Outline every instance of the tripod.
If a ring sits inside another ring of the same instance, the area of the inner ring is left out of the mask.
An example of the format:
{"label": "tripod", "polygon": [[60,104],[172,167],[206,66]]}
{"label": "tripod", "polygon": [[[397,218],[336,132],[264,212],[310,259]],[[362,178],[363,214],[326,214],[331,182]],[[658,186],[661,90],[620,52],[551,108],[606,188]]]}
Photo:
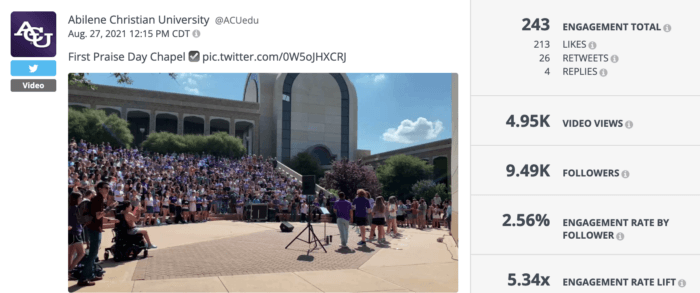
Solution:
{"label": "tripod", "polygon": [[[311,222],[307,222],[307,224],[306,228],[301,231],[285,248],[286,250],[294,241],[298,240],[306,243],[310,245],[312,242],[314,245],[314,247],[307,250],[307,256],[309,255],[311,251],[315,250],[319,246],[323,249],[325,253],[327,253],[326,249],[316,235],[311,224]],[[308,231],[308,240],[304,240],[298,237],[300,237],[307,229]],[[312,239],[312,235],[313,237],[313,242]]]}

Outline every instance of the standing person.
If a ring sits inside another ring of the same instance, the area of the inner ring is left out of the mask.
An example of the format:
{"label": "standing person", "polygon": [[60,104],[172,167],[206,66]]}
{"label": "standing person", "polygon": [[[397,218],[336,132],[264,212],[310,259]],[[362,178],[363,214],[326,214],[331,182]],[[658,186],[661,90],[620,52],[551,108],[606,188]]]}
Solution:
{"label": "standing person", "polygon": [[404,207],[403,202],[399,200],[397,203],[397,210],[396,214],[397,214],[396,222],[403,227],[405,219]]}
{"label": "standing person", "polygon": [[153,197],[149,192],[145,197],[145,203],[146,209],[144,226],[150,225],[151,223],[151,219],[154,213],[154,201]]}
{"label": "standing person", "polygon": [[92,219],[85,228],[85,230],[90,246],[87,257],[83,258],[84,269],[83,270],[78,283],[79,286],[93,286],[95,285],[94,281],[102,280],[103,277],[95,276],[94,271],[94,264],[98,254],[101,241],[101,234],[103,231],[104,205],[104,201],[109,192],[109,183],[102,181],[97,184],[97,195],[90,200],[90,215]]}
{"label": "standing person", "polygon": [[437,204],[433,204],[432,211],[432,224],[434,229],[439,228],[439,223],[441,210],[440,210],[438,205]]}
{"label": "standing person", "polygon": [[366,245],[366,232],[365,227],[367,223],[368,210],[370,209],[370,205],[369,201],[366,197],[368,193],[362,189],[357,190],[357,197],[353,201],[353,208],[355,212],[354,216],[355,224],[360,228],[361,241],[356,244],[362,246]]}
{"label": "standing person", "polygon": [[[69,263],[69,278],[71,277],[70,272],[82,259],[85,255],[82,236],[83,230],[82,225],[78,221],[78,205],[81,201],[82,197],[80,193],[75,192],[70,194],[69,199],[69,209],[68,214],[69,220],[68,222],[70,227],[72,227],[69,231]],[[76,254],[75,258],[72,257]]]}
{"label": "standing person", "polygon": [[202,222],[207,222],[209,218],[209,209],[210,211],[209,197],[210,196],[206,195],[202,197]]}
{"label": "standing person", "polygon": [[386,241],[384,237],[385,235],[384,226],[386,222],[385,219],[386,208],[383,197],[380,196],[376,198],[374,207],[372,209],[372,216],[371,231],[373,235],[376,227],[378,230],[378,243],[385,243]]}
{"label": "standing person", "polygon": [[130,201],[131,205],[133,208],[133,213],[135,217],[136,215],[137,221],[138,223],[140,220],[141,209],[139,208],[141,201],[141,199],[136,189],[132,189],[131,192],[131,197]]}
{"label": "standing person", "polygon": [[398,210],[396,197],[392,195],[389,199],[389,205],[388,209],[389,215],[388,214],[387,233],[392,230],[392,234],[389,234],[393,237],[398,234],[397,225],[397,210]]}
{"label": "standing person", "polygon": [[427,206],[425,200],[421,198],[420,201],[418,208],[418,213],[419,229],[423,229],[426,228],[426,216]]}
{"label": "standing person", "polygon": [[411,208],[413,205],[410,199],[406,199],[406,203],[404,211],[405,214],[406,212],[406,226],[407,228],[411,228],[411,224],[413,223],[413,219],[415,215],[413,213],[413,209]]}
{"label": "standing person", "polygon": [[418,213],[419,201],[414,199],[411,204],[411,212],[413,216],[412,217],[411,224],[417,228],[420,228],[418,227],[419,223],[419,218],[420,220]]}
{"label": "standing person", "polygon": [[161,206],[162,216],[161,224],[166,224],[167,219],[169,211],[169,201],[170,203],[169,191],[165,191],[164,194]]}
{"label": "standing person", "polygon": [[186,194],[184,194],[180,200],[180,204],[182,211],[182,216],[184,220],[184,223],[187,224],[190,220],[190,213],[189,204],[190,204]]}
{"label": "standing person", "polygon": [[[370,209],[372,209],[374,207],[375,203],[375,199],[371,197],[371,196],[370,192],[367,192],[366,196],[369,201],[370,205]],[[367,224],[370,225],[371,225],[372,220],[372,216],[371,213],[368,213],[367,216]],[[368,241],[373,241],[375,236],[372,232],[370,232],[370,240]],[[370,231],[373,231],[373,230],[370,229]]]}
{"label": "standing person", "polygon": [[432,200],[432,204],[439,206],[440,205],[442,201],[438,194],[437,192]]}
{"label": "standing person", "polygon": [[446,202],[446,206],[447,206],[444,216],[447,218],[445,218],[447,227],[450,233],[451,236],[451,211],[452,213],[451,201],[447,200]]}
{"label": "standing person", "polygon": [[338,193],[339,201],[336,201],[333,207],[334,210],[337,215],[337,224],[340,231],[341,244],[341,248],[346,248],[347,246],[349,225],[352,220],[352,216],[350,214],[350,210],[352,209],[352,205],[349,201],[345,200],[345,195],[342,191]]}
{"label": "standing person", "polygon": [[165,222],[163,221],[165,220],[161,220],[161,204],[162,204],[160,195],[156,195],[153,207],[153,219],[154,225],[160,225]]}
{"label": "standing person", "polygon": [[300,200],[298,195],[295,195],[293,200],[291,203],[291,207],[290,211],[291,213],[291,217],[290,221],[296,221],[298,207],[299,207]]}
{"label": "standing person", "polygon": [[[197,193],[196,191],[195,191],[191,193],[188,200],[189,200],[189,209],[191,221],[193,223],[195,223],[197,219],[196,199]],[[190,221],[190,219],[187,220]]]}
{"label": "standing person", "polygon": [[300,210],[301,216],[301,222],[305,222],[307,218],[308,214],[309,207],[307,203],[304,201],[301,206]]}

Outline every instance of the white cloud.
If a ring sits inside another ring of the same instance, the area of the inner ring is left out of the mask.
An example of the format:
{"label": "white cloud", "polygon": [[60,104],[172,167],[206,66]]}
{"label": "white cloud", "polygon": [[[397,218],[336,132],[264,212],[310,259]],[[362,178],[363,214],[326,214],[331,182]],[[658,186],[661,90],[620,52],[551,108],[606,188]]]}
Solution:
{"label": "white cloud", "polygon": [[386,79],[386,75],[384,74],[368,74],[359,78],[354,82],[356,83],[373,84],[377,84],[382,82]]}
{"label": "white cloud", "polygon": [[210,76],[208,74],[194,73],[182,73],[178,75],[178,80],[180,80],[184,86],[184,91],[189,94],[199,95],[200,93],[199,88],[202,84],[206,87],[207,82],[204,80]]}
{"label": "white cloud", "polygon": [[195,88],[185,87],[184,90],[191,94],[198,95],[199,95],[199,91],[198,88]]}
{"label": "white cloud", "polygon": [[177,77],[190,78],[201,79],[209,77],[208,76],[208,74],[192,73],[182,73],[177,75],[179,76]]}
{"label": "white cloud", "polygon": [[419,117],[415,122],[408,119],[402,121],[398,128],[390,128],[383,134],[383,138],[385,141],[402,143],[404,144],[408,144],[437,138],[439,133],[444,129],[441,121],[437,120],[434,122],[429,121],[425,118]]}

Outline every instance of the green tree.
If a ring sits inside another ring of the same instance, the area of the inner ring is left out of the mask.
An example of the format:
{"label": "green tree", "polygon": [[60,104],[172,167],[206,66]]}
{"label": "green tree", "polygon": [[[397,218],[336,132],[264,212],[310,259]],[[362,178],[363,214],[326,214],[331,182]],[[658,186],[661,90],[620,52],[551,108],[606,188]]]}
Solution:
{"label": "green tree", "polygon": [[288,166],[289,167],[297,172],[302,175],[315,175],[317,184],[324,175],[324,172],[319,163],[317,159],[311,155],[307,153],[299,153],[290,160]]}
{"label": "green tree", "polygon": [[433,180],[420,180],[413,185],[411,189],[411,195],[416,199],[424,198],[426,202],[431,203],[436,193],[438,194],[443,201],[449,198],[449,192],[448,188],[444,183],[440,183],[436,184]]}
{"label": "green tree", "polygon": [[82,139],[87,142],[97,144],[107,142],[114,146],[118,146],[129,147],[133,141],[134,137],[129,130],[127,121],[118,117],[114,114],[107,116],[104,110],[85,109],[79,110],[69,109],[69,117],[68,122],[69,138],[74,138],[78,141]]}
{"label": "green tree", "polygon": [[382,193],[386,196],[396,196],[401,199],[405,198],[411,193],[411,189],[414,184],[420,180],[429,179],[433,172],[433,166],[429,165],[424,161],[416,157],[402,154],[393,156],[384,161],[384,163],[377,168],[377,177],[382,186]]}
{"label": "green tree", "polygon": [[218,132],[208,136],[196,135],[179,135],[167,132],[151,133],[146,140],[142,143],[143,149],[159,153],[186,153],[199,154],[204,153],[218,156],[239,157],[246,153],[246,151],[241,139],[236,137],[231,136],[224,132]]}

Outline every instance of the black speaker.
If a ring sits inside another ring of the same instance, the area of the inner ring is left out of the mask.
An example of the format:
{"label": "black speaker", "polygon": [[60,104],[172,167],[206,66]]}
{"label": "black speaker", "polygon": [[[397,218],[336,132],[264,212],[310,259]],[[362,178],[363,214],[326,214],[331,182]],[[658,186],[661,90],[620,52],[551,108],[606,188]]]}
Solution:
{"label": "black speaker", "polygon": [[280,228],[282,232],[292,232],[294,228],[294,226],[289,223],[285,221],[284,221],[280,224]]}
{"label": "black speaker", "polygon": [[315,195],[315,175],[303,175],[302,180],[302,194],[309,195]]}

